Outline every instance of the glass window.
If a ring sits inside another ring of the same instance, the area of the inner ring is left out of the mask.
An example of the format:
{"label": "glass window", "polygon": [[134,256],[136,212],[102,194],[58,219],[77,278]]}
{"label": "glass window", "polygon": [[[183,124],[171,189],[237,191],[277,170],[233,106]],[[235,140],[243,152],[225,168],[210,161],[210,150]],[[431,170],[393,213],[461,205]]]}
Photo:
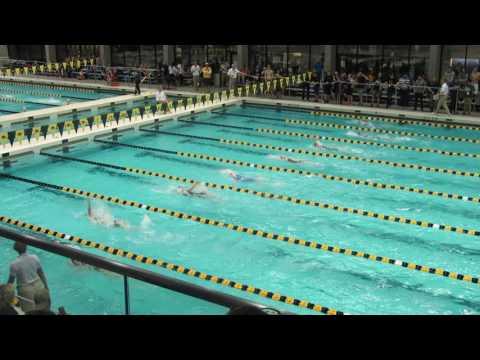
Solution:
{"label": "glass window", "polygon": [[309,45],[290,45],[288,48],[288,67],[292,69],[293,73],[298,73],[307,70],[309,67]]}
{"label": "glass window", "polygon": [[156,57],[155,45],[140,45],[140,50],[141,60],[142,64],[146,66],[148,68],[156,68],[157,64]]}
{"label": "glass window", "polygon": [[337,54],[336,58],[337,64],[336,68],[342,72],[353,73],[357,71],[357,45],[337,45]]}
{"label": "glass window", "polygon": [[210,64],[217,63],[222,63],[226,62],[229,64],[235,63],[237,60],[237,49],[236,45],[207,45],[207,59]]}
{"label": "glass window", "polygon": [[427,74],[427,65],[429,61],[430,55],[430,45],[411,45],[410,54],[410,64],[413,68],[415,80],[419,75],[426,76]]}
{"label": "glass window", "polygon": [[252,71],[256,70],[257,68],[261,69],[265,66],[266,62],[266,45],[248,45],[249,67]]}
{"label": "glass window", "polygon": [[325,45],[312,45],[311,48],[311,67],[313,68],[314,65],[319,62],[322,63],[324,63],[325,49]]}
{"label": "glass window", "polygon": [[446,76],[450,69],[454,71],[455,76],[460,76],[465,73],[466,67],[466,53],[467,45],[445,45],[442,47],[441,70],[442,78]]}
{"label": "glass window", "polygon": [[56,45],[56,57],[58,61],[62,61],[68,57],[68,52],[67,45]]}
{"label": "glass window", "polygon": [[141,65],[140,62],[140,57],[139,46],[137,45],[125,45],[124,47],[125,61],[125,66],[130,67],[138,67]]}
{"label": "glass window", "polygon": [[191,58],[190,62],[193,63],[204,64],[206,60],[206,50],[204,45],[190,45],[190,58]]}
{"label": "glass window", "polygon": [[8,50],[9,58],[17,60],[28,60],[45,61],[45,45],[8,45]]}
{"label": "glass window", "polygon": [[480,68],[480,45],[469,45],[467,51],[466,67],[466,71],[468,75],[471,75],[472,73],[475,69],[479,70]]}
{"label": "glass window", "polygon": [[112,66],[125,66],[124,46],[122,45],[112,45],[111,48],[111,62]]}
{"label": "glass window", "polygon": [[156,54],[157,64],[163,64],[163,45],[155,45],[156,49]]}
{"label": "glass window", "polygon": [[271,65],[274,70],[286,69],[287,67],[288,54],[287,51],[287,45],[267,45],[267,63]]}
{"label": "glass window", "polygon": [[405,74],[413,78],[414,77],[413,68],[414,67],[410,67],[409,59],[410,45],[384,45],[383,54],[383,64],[386,68],[389,73],[396,79]]}
{"label": "glass window", "polygon": [[381,67],[382,59],[383,46],[379,45],[358,45],[357,70],[362,72],[366,74],[370,71],[372,71],[377,75],[380,71]]}
{"label": "glass window", "polygon": [[182,64],[184,52],[184,50],[188,50],[179,45],[175,45],[174,47],[173,45],[174,57],[174,63],[177,64]]}

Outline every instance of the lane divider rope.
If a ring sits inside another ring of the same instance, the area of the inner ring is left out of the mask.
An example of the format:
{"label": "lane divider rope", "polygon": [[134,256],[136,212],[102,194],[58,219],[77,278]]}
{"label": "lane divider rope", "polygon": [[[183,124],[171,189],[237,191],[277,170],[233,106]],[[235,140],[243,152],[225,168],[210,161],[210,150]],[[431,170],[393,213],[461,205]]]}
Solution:
{"label": "lane divider rope", "polygon": [[232,113],[224,110],[222,111],[212,111],[212,113],[220,115],[227,115],[241,117],[262,119],[290,124],[304,125],[340,129],[347,129],[370,132],[408,136],[426,137],[438,140],[445,140],[463,142],[480,143],[480,140],[461,137],[456,137],[437,135],[427,134],[419,132],[410,132],[393,130],[372,128],[361,127],[349,125],[335,124],[318,121],[312,121],[300,119],[285,119],[255,115],[251,115]]}
{"label": "lane divider rope", "polygon": [[306,138],[310,139],[331,141],[335,142],[352,144],[367,145],[385,148],[390,148],[399,150],[420,152],[425,153],[433,153],[441,155],[476,158],[480,158],[480,154],[448,151],[438,149],[414,147],[395,144],[381,143],[364,140],[356,140],[348,138],[324,136],[299,132],[294,132],[265,128],[258,128],[244,127],[229,125],[218,124],[194,120],[179,120],[177,121],[188,123],[219,127],[232,128],[236,129],[262,133],[266,133],[285,136]]}
{"label": "lane divider rope", "polygon": [[464,125],[463,124],[442,122],[443,121],[417,120],[406,119],[397,118],[389,118],[381,116],[364,115],[348,114],[335,112],[325,111],[315,111],[310,113],[311,115],[322,116],[332,116],[340,118],[356,119],[363,120],[370,120],[386,122],[391,123],[406,123],[414,125],[422,125],[432,127],[453,128],[464,129],[469,130],[480,131],[480,127]]}
{"label": "lane divider rope", "polygon": [[[83,190],[67,187],[63,187],[34,180],[25,179],[27,183],[32,183],[47,187],[86,198],[99,199],[119,205],[129,206],[144,209],[151,212],[160,213],[177,218],[182,219],[189,220],[209,225],[268,239],[285,242],[296,245],[310,248],[364,259],[400,267],[415,271],[419,271],[456,280],[480,284],[480,279],[474,276],[447,271],[441,268],[437,268],[420,265],[413,263],[394,259],[383,256],[379,256],[346,248],[304,240],[299,238],[291,237],[263,231],[255,229],[227,223],[198,216],[190,215],[182,212],[148,206],[134,201],[130,201],[92,192],[87,192]],[[0,217],[0,221],[4,221],[4,217]],[[56,236],[52,233],[51,235]],[[18,177],[13,177],[19,179]]]}
{"label": "lane divider rope", "polygon": [[416,132],[399,131],[395,130],[382,129],[374,128],[362,127],[347,125],[335,124],[320,122],[303,120],[291,119],[285,119],[285,123],[290,124],[297,124],[318,127],[332,128],[339,129],[348,129],[360,131],[365,132],[370,132],[386,134],[393,134],[405,136],[424,137],[437,140],[443,140],[461,142],[480,143],[480,139],[472,139],[468,138],[428,134]]}
{"label": "lane divider rope", "polygon": [[[454,194],[443,192],[433,191],[426,189],[409,187],[403,185],[391,184],[348,178],[326,174],[317,173],[289,168],[280,168],[258,164],[249,165],[250,163],[237,164],[237,160],[226,159],[225,162],[241,166],[252,167],[269,170],[270,171],[280,171],[284,172],[297,173],[304,176],[317,176],[322,178],[325,180],[347,183],[353,185],[358,185],[371,187],[376,189],[402,191],[407,192],[439,197],[447,199],[475,202],[480,202],[480,198],[458,194]],[[95,142],[103,143],[118,146],[156,152],[156,151],[163,152],[163,149],[122,143],[96,139]],[[41,153],[45,155],[69,159],[76,161],[86,161],[84,160],[75,160],[75,158],[71,158],[45,153]],[[211,160],[204,157],[202,160]]]}
{"label": "lane divider rope", "polygon": [[140,263],[158,266],[171,271],[220,285],[256,295],[275,301],[308,309],[330,315],[345,315],[340,311],[304,300],[303,300],[262,289],[251,285],[244,284],[224,278],[172,263],[163,260],[145,256],[126,250],[116,248],[89,240],[74,236],[19,220],[0,215],[0,222],[38,233],[48,235],[59,239],[68,240],[74,243],[99,250],[112,255],[129,259]]}
{"label": "lane divider rope", "polygon": [[[311,206],[324,209],[328,209],[342,213],[346,213],[377,219],[383,221],[392,222],[411,225],[438,230],[446,232],[452,232],[460,234],[478,237],[480,236],[480,231],[473,229],[467,229],[460,227],[443,224],[434,223],[429,221],[412,219],[394,215],[389,215],[375,212],[368,210],[345,207],[334,204],[324,203],[318,201],[299,199],[286,195],[277,195],[277,197],[283,200],[302,205]],[[9,177],[13,179],[20,179],[11,175],[0,174],[0,176]],[[265,197],[275,198],[275,194],[268,193]],[[136,174],[136,169],[131,168],[127,168],[128,171]],[[155,207],[147,205],[143,205],[143,207],[149,209]],[[129,202],[124,200],[123,199],[122,204],[126,204]],[[142,172],[144,169],[138,169],[137,171]],[[163,209],[162,212],[167,211],[171,211]],[[55,157],[60,157],[59,155],[55,155]],[[111,201],[108,198],[107,201]]]}
{"label": "lane divider rope", "polygon": [[217,142],[226,144],[279,151],[309,155],[327,158],[334,158],[342,160],[351,160],[364,162],[370,164],[376,164],[385,165],[396,168],[404,168],[428,172],[441,173],[450,175],[470,177],[480,177],[480,173],[444,168],[440,168],[416,164],[395,162],[386,160],[365,158],[356,156],[351,156],[307,150],[307,149],[290,148],[266,144],[252,143],[240,140],[215,138],[177,133],[172,132],[148,129],[140,129],[140,131],[184,137]]}

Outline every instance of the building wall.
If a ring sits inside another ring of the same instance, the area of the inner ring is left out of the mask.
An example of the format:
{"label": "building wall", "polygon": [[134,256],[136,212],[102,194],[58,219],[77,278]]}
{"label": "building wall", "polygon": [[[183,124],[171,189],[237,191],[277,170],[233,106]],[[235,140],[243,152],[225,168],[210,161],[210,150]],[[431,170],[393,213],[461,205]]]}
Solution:
{"label": "building wall", "polygon": [[60,61],[70,56],[93,57],[101,57],[100,62],[106,65],[134,67],[144,65],[150,68],[155,68],[162,64],[180,63],[188,65],[194,62],[221,62],[236,63],[242,68],[246,66],[251,70],[260,69],[269,64],[275,69],[289,69],[301,71],[313,68],[316,63],[323,63],[326,72],[343,71],[349,72],[370,71],[387,73],[396,78],[403,74],[415,77],[424,73],[430,81],[439,82],[447,70],[451,67],[458,73],[470,74],[475,67],[480,67],[480,45],[314,45],[264,45],[99,45],[55,45],[55,52],[47,45],[8,45],[8,58],[13,59],[45,61],[51,58]]}

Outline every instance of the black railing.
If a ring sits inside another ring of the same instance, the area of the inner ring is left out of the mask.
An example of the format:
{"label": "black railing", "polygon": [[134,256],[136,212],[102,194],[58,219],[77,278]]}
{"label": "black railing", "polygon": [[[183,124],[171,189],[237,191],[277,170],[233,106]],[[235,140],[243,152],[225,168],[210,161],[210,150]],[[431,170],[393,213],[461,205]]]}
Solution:
{"label": "black railing", "polygon": [[52,253],[56,254],[102,269],[124,276],[124,289],[125,311],[126,315],[130,314],[130,302],[128,282],[128,278],[134,279],[202,300],[231,309],[242,307],[253,307],[261,309],[266,307],[265,306],[237,297],[213,290],[197,285],[140,268],[115,261],[51,241],[46,241],[38,237],[23,233],[4,227],[0,227],[0,237],[19,242]]}

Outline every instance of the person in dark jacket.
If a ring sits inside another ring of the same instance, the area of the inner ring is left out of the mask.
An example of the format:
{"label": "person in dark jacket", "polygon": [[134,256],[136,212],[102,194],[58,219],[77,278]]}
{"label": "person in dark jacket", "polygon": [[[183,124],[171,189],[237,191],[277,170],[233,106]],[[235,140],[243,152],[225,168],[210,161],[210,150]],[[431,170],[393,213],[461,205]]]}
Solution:
{"label": "person in dark jacket", "polygon": [[387,93],[386,108],[388,108],[392,105],[393,99],[393,97],[395,93],[395,87],[394,82],[392,78],[390,78],[385,85],[386,89],[387,89]]}
{"label": "person in dark jacket", "polygon": [[424,103],[424,99],[426,88],[425,88],[427,84],[423,77],[420,74],[414,84],[414,108],[415,112],[417,109],[418,102],[420,102],[420,106],[422,112],[423,111]]}
{"label": "person in dark jacket", "polygon": [[450,113],[455,114],[457,109],[458,91],[459,87],[457,83],[455,82],[451,82],[449,85],[449,91],[450,103],[449,105]]}

